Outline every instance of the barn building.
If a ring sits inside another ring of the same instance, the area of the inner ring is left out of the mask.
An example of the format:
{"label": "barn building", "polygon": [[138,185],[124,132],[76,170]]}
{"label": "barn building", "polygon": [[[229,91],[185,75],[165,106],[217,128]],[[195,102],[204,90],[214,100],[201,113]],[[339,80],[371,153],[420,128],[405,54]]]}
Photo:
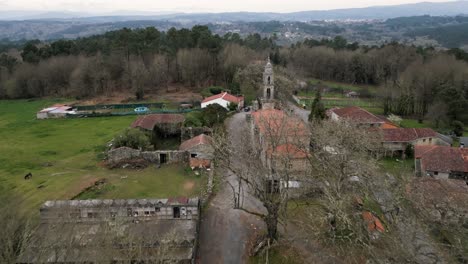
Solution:
{"label": "barn building", "polygon": [[48,201],[40,208],[40,222],[25,250],[18,259],[18,263],[178,263],[182,264],[195,263],[198,233],[200,207],[198,198],[174,198],[170,199],[90,200]]}

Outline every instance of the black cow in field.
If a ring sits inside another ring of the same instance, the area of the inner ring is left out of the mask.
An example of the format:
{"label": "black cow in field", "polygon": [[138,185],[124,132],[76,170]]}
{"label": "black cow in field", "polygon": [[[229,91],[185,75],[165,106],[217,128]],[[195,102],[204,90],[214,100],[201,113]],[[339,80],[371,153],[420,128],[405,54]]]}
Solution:
{"label": "black cow in field", "polygon": [[24,178],[26,180],[28,180],[32,178],[32,173],[29,173],[25,175]]}

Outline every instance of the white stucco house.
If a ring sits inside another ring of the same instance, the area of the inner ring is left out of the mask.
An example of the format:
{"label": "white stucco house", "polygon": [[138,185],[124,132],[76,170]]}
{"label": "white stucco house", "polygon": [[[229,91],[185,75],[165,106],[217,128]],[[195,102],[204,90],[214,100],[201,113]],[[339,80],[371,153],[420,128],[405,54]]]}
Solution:
{"label": "white stucco house", "polygon": [[244,107],[244,97],[242,96],[234,96],[226,92],[222,92],[222,93],[208,97],[203,100],[201,104],[201,108],[205,108],[209,105],[214,104],[218,104],[223,107],[227,109],[230,109],[227,107],[231,104],[236,104],[238,109],[240,109]]}

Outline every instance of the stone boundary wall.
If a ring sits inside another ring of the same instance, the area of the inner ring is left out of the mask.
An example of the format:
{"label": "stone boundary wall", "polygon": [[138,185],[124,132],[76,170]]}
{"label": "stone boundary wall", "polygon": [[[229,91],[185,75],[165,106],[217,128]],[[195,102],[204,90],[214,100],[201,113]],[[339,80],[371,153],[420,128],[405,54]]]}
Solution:
{"label": "stone boundary wall", "polygon": [[122,148],[112,149],[107,153],[108,161],[112,163],[116,163],[127,160],[138,159],[143,159],[151,163],[161,164],[160,158],[162,153],[166,155],[166,164],[177,163],[188,163],[189,159],[189,153],[185,151],[164,150],[152,151],[142,151],[126,147],[120,147]]}

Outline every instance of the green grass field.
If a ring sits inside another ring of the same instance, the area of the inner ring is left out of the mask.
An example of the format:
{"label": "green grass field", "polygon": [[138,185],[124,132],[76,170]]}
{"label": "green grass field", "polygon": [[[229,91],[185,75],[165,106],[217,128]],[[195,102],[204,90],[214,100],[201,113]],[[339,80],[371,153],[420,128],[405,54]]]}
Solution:
{"label": "green grass field", "polygon": [[309,82],[313,85],[321,84],[328,87],[338,89],[342,89],[346,91],[356,91],[358,92],[364,89],[369,89],[369,91],[374,92],[376,88],[375,86],[365,85],[355,85],[330,81],[326,81],[315,79],[311,79]]}
{"label": "green grass field", "polygon": [[428,128],[432,126],[428,123],[428,121],[423,121],[423,123],[419,123],[418,120],[412,119],[403,119],[400,125],[405,128]]}
{"label": "green grass field", "polygon": [[[121,169],[109,170],[100,165],[98,156],[104,145],[118,133],[130,125],[136,116],[77,119],[64,119],[36,120],[35,113],[43,107],[59,102],[58,100],[38,100],[32,101],[17,100],[13,101],[0,101],[0,185],[5,189],[13,191],[23,198],[23,209],[37,209],[45,200],[54,199],[69,199],[79,194],[82,190],[91,185],[98,179],[106,178],[113,187],[96,198],[138,198],[149,197],[162,198],[170,196],[188,196],[195,195],[203,184],[204,179],[187,172],[183,168],[171,166],[158,169],[152,167],[139,171],[134,171]],[[24,175],[30,172],[34,175],[30,180],[23,180]]]}

